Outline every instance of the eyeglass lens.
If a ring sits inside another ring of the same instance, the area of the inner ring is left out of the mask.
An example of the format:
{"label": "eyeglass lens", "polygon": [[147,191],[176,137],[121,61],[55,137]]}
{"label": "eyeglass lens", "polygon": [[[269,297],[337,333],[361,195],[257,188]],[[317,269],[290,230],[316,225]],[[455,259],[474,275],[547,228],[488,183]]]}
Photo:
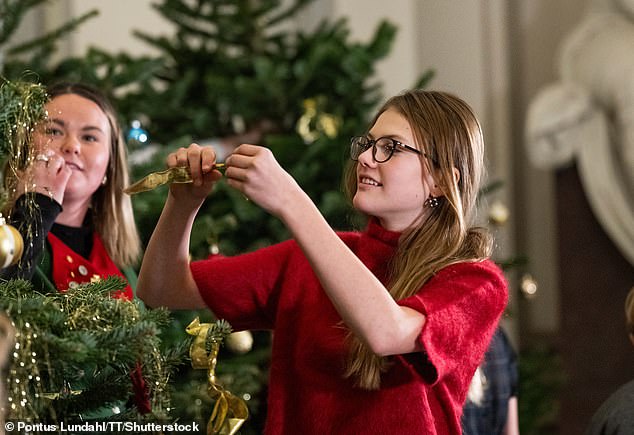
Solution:
{"label": "eyeglass lens", "polygon": [[380,163],[389,160],[393,153],[395,146],[395,144],[393,140],[389,138],[379,138],[376,142],[363,137],[354,137],[351,142],[351,160],[357,161],[360,155],[371,147],[373,147],[373,156],[376,161]]}

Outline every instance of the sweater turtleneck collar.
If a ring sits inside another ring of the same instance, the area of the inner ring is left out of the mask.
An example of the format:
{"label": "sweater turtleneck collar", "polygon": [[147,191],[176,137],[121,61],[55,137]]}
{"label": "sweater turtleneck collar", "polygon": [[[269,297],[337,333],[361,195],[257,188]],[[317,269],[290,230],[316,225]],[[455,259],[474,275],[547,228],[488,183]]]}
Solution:
{"label": "sweater turtleneck collar", "polygon": [[385,243],[392,246],[397,247],[399,239],[402,234],[401,232],[391,231],[386,229],[382,227],[378,219],[374,217],[371,217],[368,222],[367,227],[365,233],[370,237],[376,239]]}

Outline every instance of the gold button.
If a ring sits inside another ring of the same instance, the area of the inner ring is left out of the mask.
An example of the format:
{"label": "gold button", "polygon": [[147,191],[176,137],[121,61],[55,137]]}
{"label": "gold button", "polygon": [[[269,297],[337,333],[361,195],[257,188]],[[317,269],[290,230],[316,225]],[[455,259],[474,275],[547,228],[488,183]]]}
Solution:
{"label": "gold button", "polygon": [[84,276],[86,276],[88,275],[88,271],[86,267],[87,266],[81,265],[78,268],[79,273]]}
{"label": "gold button", "polygon": [[72,263],[73,263],[73,258],[69,255],[67,255],[66,258],[67,262]]}
{"label": "gold button", "polygon": [[70,274],[71,277],[74,278],[75,278],[75,273],[71,271]]}

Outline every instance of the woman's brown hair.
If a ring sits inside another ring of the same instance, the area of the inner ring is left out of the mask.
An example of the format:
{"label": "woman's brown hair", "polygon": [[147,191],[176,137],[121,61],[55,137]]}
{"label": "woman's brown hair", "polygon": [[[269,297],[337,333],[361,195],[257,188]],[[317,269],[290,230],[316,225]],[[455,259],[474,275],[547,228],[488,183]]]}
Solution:
{"label": "woman's brown hair", "polygon": [[59,83],[47,89],[50,99],[67,94],[73,94],[92,101],[101,109],[108,119],[110,130],[110,158],[106,172],[105,183],[92,195],[92,217],[95,229],[102,239],[108,253],[116,264],[120,267],[132,266],[138,259],[141,251],[141,245],[133,214],[132,204],[129,196],[123,193],[123,189],[129,184],[129,178],[127,162],[127,149],[114,107],[103,93],[93,87],[79,83]]}
{"label": "woman's brown hair", "polygon": [[[419,221],[402,233],[397,250],[390,264],[389,292],[396,301],[415,295],[433,275],[446,266],[459,262],[484,260],[490,256],[492,245],[491,237],[485,229],[473,226],[477,197],[484,173],[484,145],[481,127],[472,109],[462,100],[448,93],[435,91],[411,90],[390,98],[381,108],[369,126],[374,125],[381,114],[389,109],[395,110],[407,120],[413,132],[417,148],[423,152],[420,158],[421,162],[431,173],[435,181],[442,189],[444,196],[440,197],[438,206],[429,209],[428,218]],[[378,389],[380,385],[380,374],[387,369],[387,358],[376,355],[360,340],[350,332],[348,339],[350,349],[345,376],[354,378],[357,385],[366,389]],[[344,189],[351,199],[356,192],[356,162],[350,162],[344,177]],[[460,176],[456,180],[455,173],[456,168]]]}

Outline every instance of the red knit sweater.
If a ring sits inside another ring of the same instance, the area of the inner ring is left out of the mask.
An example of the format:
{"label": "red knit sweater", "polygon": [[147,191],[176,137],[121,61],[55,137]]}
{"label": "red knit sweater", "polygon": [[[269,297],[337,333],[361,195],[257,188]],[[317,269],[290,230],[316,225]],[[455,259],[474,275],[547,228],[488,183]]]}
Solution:
{"label": "red knit sweater", "polygon": [[[353,387],[351,380],[342,377],[347,350],[344,345],[345,329],[338,314],[328,298],[298,245],[292,240],[234,257],[213,256],[209,259],[191,263],[191,269],[202,296],[216,316],[230,322],[235,329],[274,329],[266,427],[265,434],[419,434],[461,434],[460,415],[471,378],[483,355],[506,304],[507,288],[502,272],[490,261],[456,264],[441,270],[415,295],[398,302],[426,314],[426,321],[420,335],[424,352],[393,356],[391,368],[382,376],[380,391],[367,391]],[[373,221],[364,233],[341,233],[341,238],[374,274],[384,281],[387,264],[397,245],[399,234],[387,231]]]}

